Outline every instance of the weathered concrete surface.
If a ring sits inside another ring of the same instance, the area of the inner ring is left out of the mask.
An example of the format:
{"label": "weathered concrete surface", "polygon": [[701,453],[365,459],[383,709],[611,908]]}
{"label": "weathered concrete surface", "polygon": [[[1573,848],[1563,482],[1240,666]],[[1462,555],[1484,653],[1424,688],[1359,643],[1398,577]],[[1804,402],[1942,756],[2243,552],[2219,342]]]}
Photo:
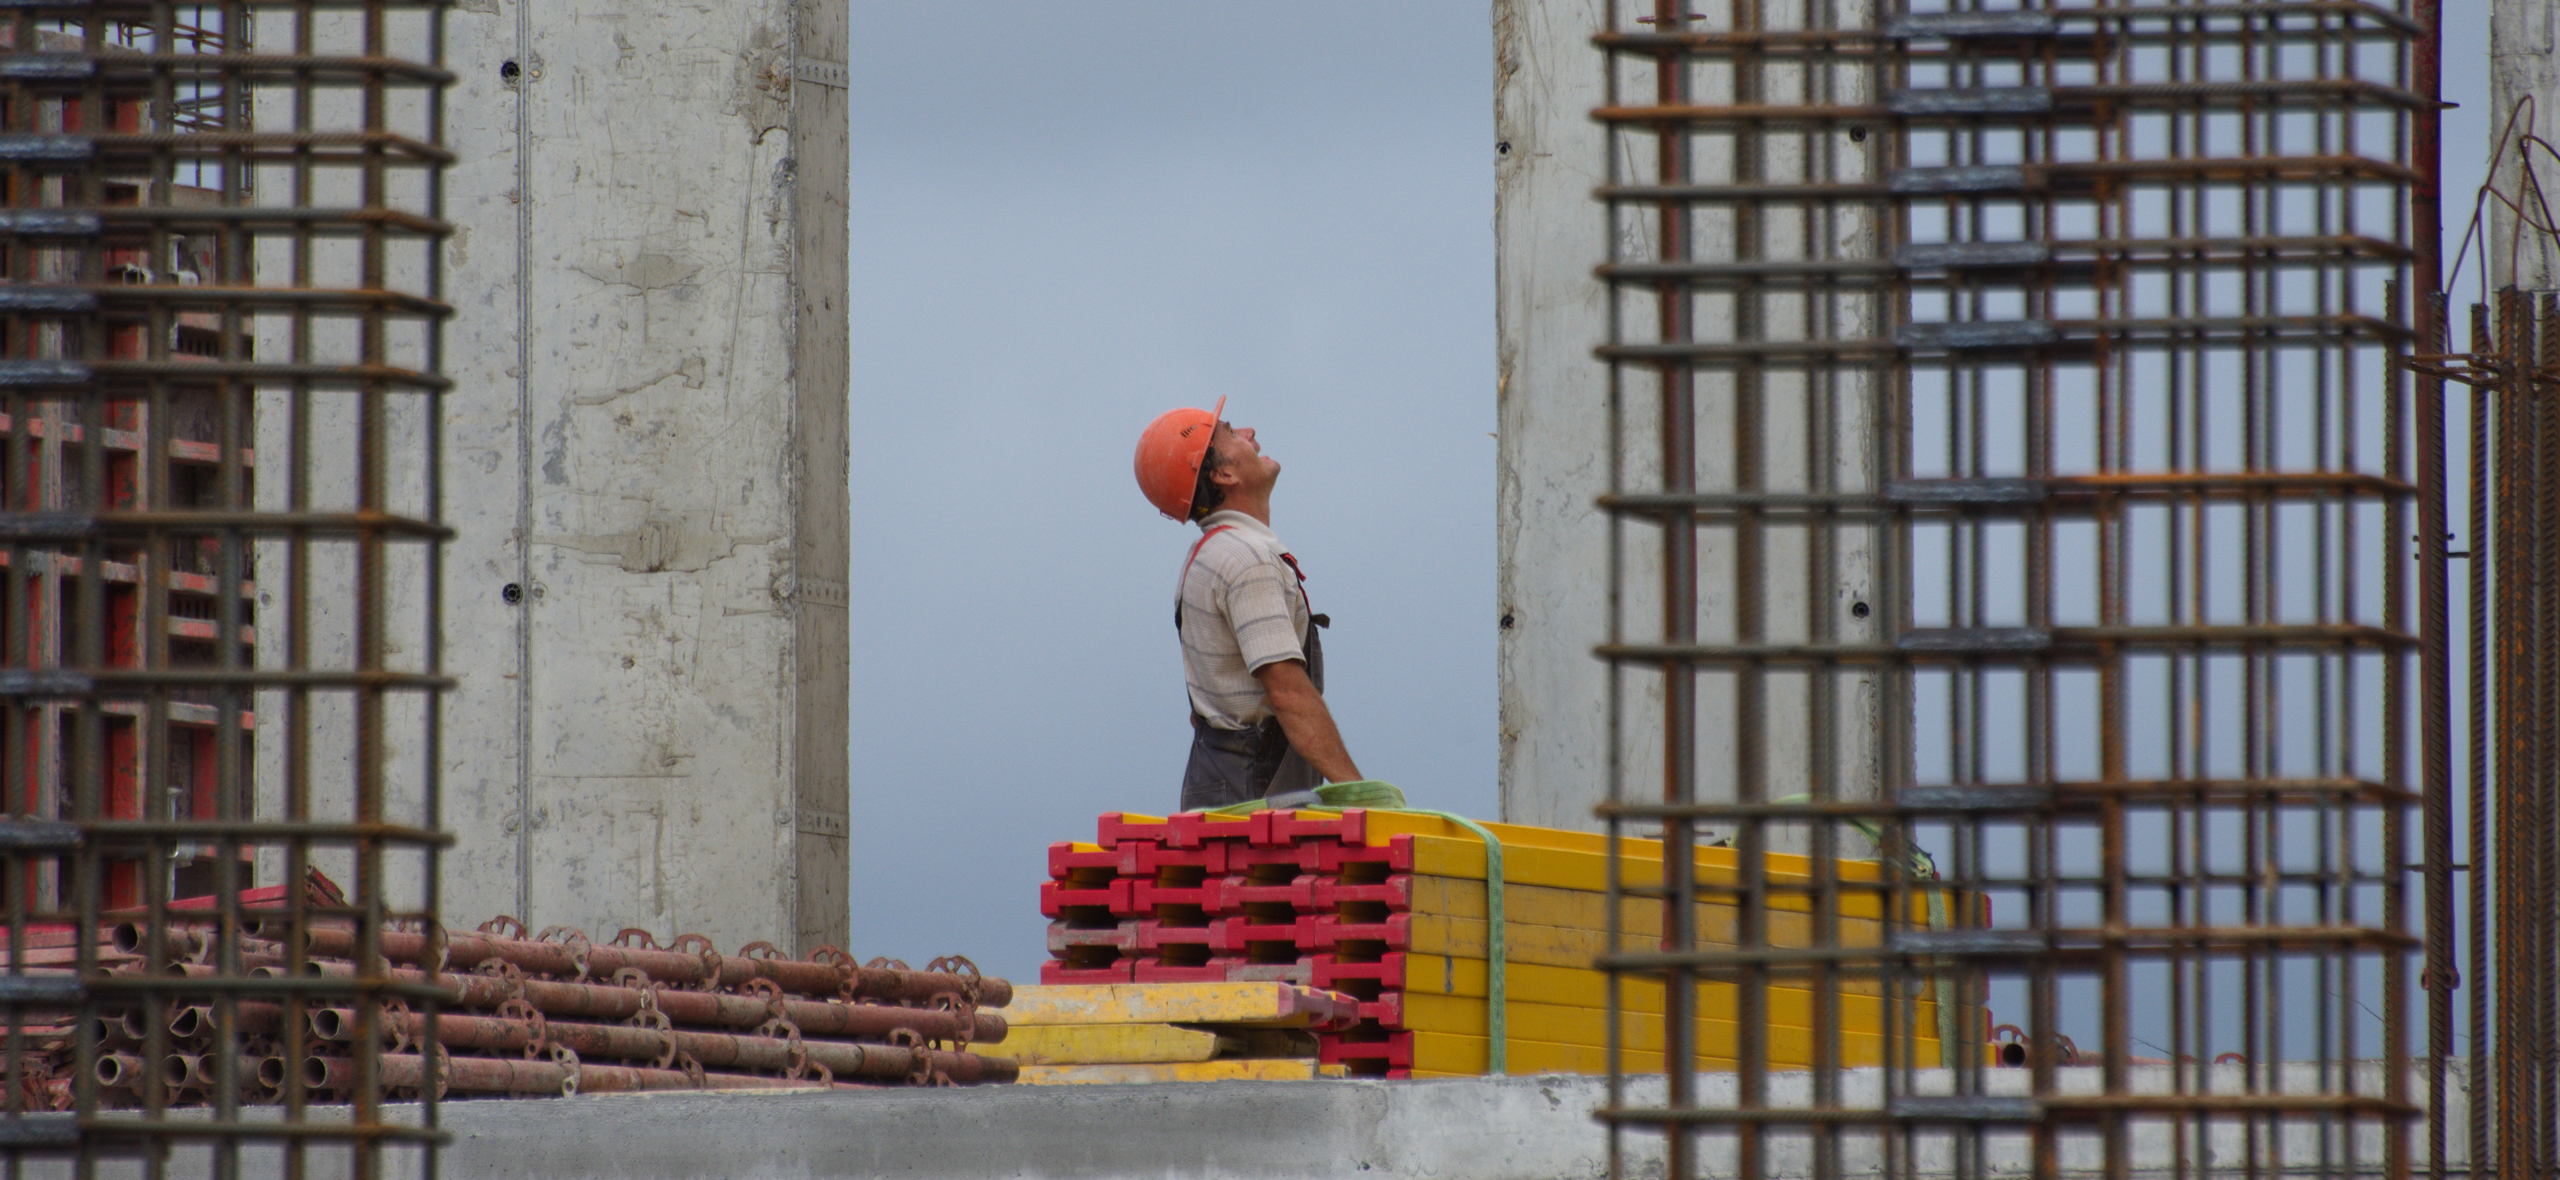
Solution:
{"label": "weathered concrete surface", "polygon": [[[2491,162],[2490,181],[2501,193],[2530,200],[2522,171],[2524,137],[2530,135],[2560,143],[2560,55],[2554,54],[2554,5],[2548,0],[2493,0],[2490,10],[2491,101],[2488,144],[2447,143],[2447,154],[2494,150],[2503,134],[2507,149]],[[2529,231],[2516,239],[2516,215],[2499,201],[2488,201],[2488,251],[2492,291],[2511,285],[2538,292],[2560,288],[2560,242]],[[2446,193],[2445,217],[2453,240],[2459,241],[2468,193]],[[2535,174],[2547,190],[2555,181],[2549,153],[2534,151]],[[2445,20],[2466,19],[2465,5],[2446,6]],[[2510,115],[2528,98],[2532,102],[2509,128]],[[2462,327],[2454,328],[2453,347],[2465,347]],[[2450,60],[2444,64],[2449,75],[2468,64]],[[2453,322],[2464,323],[2458,302]]]}
{"label": "weathered concrete surface", "polygon": [[[1301,1082],[1032,1087],[784,1094],[667,1094],[447,1104],[442,1110],[454,1142],[442,1155],[442,1175],[553,1180],[657,1180],[867,1177],[1078,1180],[1361,1177],[1378,1179],[1575,1180],[1606,1175],[1607,1135],[1590,1114],[1607,1099],[1604,1078],[1556,1076],[1419,1082]],[[2252,1132],[2233,1119],[2177,1139],[2160,1119],[2137,1121],[2132,1169],[2142,1175],[2170,1175],[2183,1142],[2189,1170],[2321,1159],[2324,1131],[2305,1118],[2278,1133]],[[2327,1156],[2342,1174],[2376,1172],[2383,1147],[2381,1130],[2369,1124],[2354,1133],[2327,1131]],[[1913,1136],[1906,1176],[1952,1175],[1952,1133],[1924,1130]],[[2025,1134],[1996,1131],[1985,1138],[1988,1174],[2027,1173],[2032,1162]],[[1780,1136],[1767,1157],[1767,1180],[1792,1180],[1812,1173],[1809,1139]],[[2057,1158],[2064,1175],[2098,1175],[2105,1161],[2097,1134],[2064,1135]],[[1842,1175],[1881,1174],[1880,1136],[1853,1130],[1842,1135]],[[1632,1132],[1624,1140],[1628,1176],[1661,1175],[1660,1138]],[[1844,1077],[1844,1104],[1873,1106],[1882,1094],[1879,1071],[1858,1069]],[[1702,1136],[1702,1171],[1713,1178],[1734,1175],[1730,1137]],[[1773,1102],[1810,1104],[1805,1075],[1778,1074],[1770,1082]],[[2063,1069],[2056,1084],[2066,1092],[2097,1092],[2099,1070]],[[2131,1089],[2155,1093],[2171,1086],[2167,1068],[2133,1069]],[[2237,1066],[2210,1069],[2212,1089],[2235,1094],[2247,1085]],[[188,1148],[171,1159],[173,1177],[205,1174],[202,1152]],[[1631,1079],[1629,1105],[1659,1102],[1660,1078]],[[1702,1078],[1704,1104],[1731,1103],[1730,1076]],[[2297,1093],[2317,1087],[2312,1066],[2287,1066],[2282,1086]],[[1994,1092],[2023,1093],[2026,1071],[1995,1071]],[[272,1174],[273,1155],[250,1152],[242,1174]],[[2457,1128],[2467,1107],[2457,1079],[2446,1113]],[[1943,1089],[1944,1073],[1920,1071],[1920,1090]],[[336,1164],[315,1154],[313,1177],[333,1177]],[[2378,1093],[2380,1071],[2360,1068],[2359,1083]]]}
{"label": "weathered concrete surface", "polygon": [[444,819],[459,841],[444,861],[443,914],[463,926],[502,912],[607,938],[623,927],[707,934],[724,952],[761,939],[797,950],[845,940],[846,727],[845,216],[844,0],[757,0],[721,5],[617,5],[588,0],[462,0],[448,11],[448,141],[460,160],[448,177],[447,296],[458,309],[447,335],[446,516],[460,533],[445,562],[446,668],[461,679],[444,720]]}
{"label": "weathered concrete surface", "polygon": [[1609,743],[1606,668],[1589,653],[1608,634],[1607,525],[1593,504],[1610,482],[1606,372],[1590,353],[1607,336],[1606,295],[1591,269],[1608,255],[1607,225],[1590,192],[1606,180],[1603,135],[1587,113],[1602,103],[1603,63],[1588,38],[1605,23],[1607,6],[1598,0],[1497,0],[1493,6],[1498,153],[1496,166],[1497,396],[1497,528],[1501,817],[1505,822],[1576,829],[1594,828],[1592,810],[1605,789]]}

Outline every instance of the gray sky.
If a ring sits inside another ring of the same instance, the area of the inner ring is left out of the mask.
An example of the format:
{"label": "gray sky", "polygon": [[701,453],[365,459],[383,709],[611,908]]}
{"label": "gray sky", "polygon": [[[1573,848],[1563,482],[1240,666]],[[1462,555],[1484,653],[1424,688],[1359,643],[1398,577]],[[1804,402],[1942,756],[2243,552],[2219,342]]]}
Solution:
{"label": "gray sky", "polygon": [[1099,812],[1172,810],[1189,733],[1171,617],[1173,584],[1195,530],[1160,519],[1137,492],[1130,466],[1137,433],[1160,410],[1217,399],[1284,464],[1273,524],[1306,566],[1313,603],[1336,620],[1326,636],[1328,696],[1363,772],[1400,784],[1417,804],[1490,817],[1496,811],[1493,547],[1492,71],[1488,7],[1483,1],[1280,4],[1098,0],[1056,5],[857,5],[852,40],[852,946],[858,957],[968,954],[989,972],[1029,981],[1046,955],[1036,895],[1050,841],[1090,838]]}

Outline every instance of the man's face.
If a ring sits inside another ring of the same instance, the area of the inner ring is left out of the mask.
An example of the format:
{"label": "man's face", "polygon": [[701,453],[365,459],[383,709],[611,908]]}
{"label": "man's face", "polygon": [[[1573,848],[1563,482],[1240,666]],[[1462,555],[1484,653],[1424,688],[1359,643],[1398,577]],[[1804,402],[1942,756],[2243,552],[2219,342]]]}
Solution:
{"label": "man's face", "polygon": [[1269,488],[1274,484],[1281,469],[1279,461],[1261,453],[1254,428],[1236,428],[1222,420],[1213,436],[1212,446],[1225,464],[1213,477],[1216,482],[1246,490]]}

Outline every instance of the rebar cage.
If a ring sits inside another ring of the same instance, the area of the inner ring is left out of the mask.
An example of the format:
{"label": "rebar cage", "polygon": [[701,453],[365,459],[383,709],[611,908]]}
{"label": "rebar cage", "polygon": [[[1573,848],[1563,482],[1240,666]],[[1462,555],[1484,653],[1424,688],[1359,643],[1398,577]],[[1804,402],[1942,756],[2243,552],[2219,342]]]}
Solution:
{"label": "rebar cage", "polygon": [[[2427,318],[2430,342],[2408,365],[2423,389],[2455,381],[2466,388],[2445,408],[2463,424],[2446,453],[2462,459],[2460,550],[2442,555],[2458,565],[2463,617],[2448,633],[2462,636],[2463,767],[2428,797],[2425,828],[2428,1029],[2425,1077],[2429,1115],[2421,1154],[2431,1178],[2457,1171],[2540,1180],[2560,1174],[2560,910],[2551,905],[2560,872],[2560,741],[2560,520],[2560,314],[2560,293],[2507,290],[2469,309],[2466,351],[2446,352],[2444,308]],[[2460,1109],[2445,1101],[2450,1092],[2468,1099]]]}
{"label": "rebar cage", "polygon": [[[6,1113],[0,1139],[15,1175],[28,1155],[74,1153],[83,1175],[101,1158],[208,1173],[433,1170],[436,1085],[399,1047],[406,1022],[435,1019],[433,973],[391,969],[378,952],[385,929],[436,927],[440,541],[439,469],[443,94],[441,5],[383,0],[45,2],[0,4],[0,431],[0,704],[6,970]],[[310,1018],[325,1012],[359,1029],[345,1044],[316,1045]],[[344,966],[310,953],[314,934],[353,933]],[[385,1099],[422,1098],[424,1121],[387,1119]]]}
{"label": "rebar cage", "polygon": [[1627,1129],[1664,1132],[1669,1176],[2214,1173],[2403,1176],[2408,1168],[2406,1010],[2417,944],[2404,919],[2405,814],[2417,798],[2410,535],[2418,497],[2407,377],[2414,124],[2434,107],[2413,77],[2423,29],[2406,8],[2340,0],[1950,8],[1893,0],[1739,0],[1717,6],[1619,1],[1597,43],[1607,63],[1610,372],[1614,742],[1608,821],[1614,839],[1660,839],[1661,882],[1622,881],[1619,892],[1663,899],[1662,949],[1611,956],[1621,1073],[1667,1069],[1660,1100],[1613,1077],[1612,1165],[1627,1171]]}

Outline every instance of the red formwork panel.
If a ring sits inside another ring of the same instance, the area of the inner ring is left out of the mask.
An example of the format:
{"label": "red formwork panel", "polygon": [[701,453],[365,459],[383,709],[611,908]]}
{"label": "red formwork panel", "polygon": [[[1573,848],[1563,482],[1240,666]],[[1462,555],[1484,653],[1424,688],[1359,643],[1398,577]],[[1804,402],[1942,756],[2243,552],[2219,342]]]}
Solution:
{"label": "red formwork panel", "polygon": [[1171,848],[1148,840],[1132,840],[1119,845],[1112,853],[1120,858],[1118,870],[1122,876],[1152,878],[1169,870],[1196,870],[1204,876],[1220,876],[1235,871],[1229,859],[1239,846],[1227,841],[1214,841],[1197,848]]}
{"label": "red formwork panel", "polygon": [[1383,944],[1383,950],[1409,950],[1411,914],[1391,913],[1378,920],[1366,921],[1327,914],[1309,915],[1301,918],[1297,925],[1299,948],[1312,951],[1329,951],[1343,943],[1373,942]]}
{"label": "red formwork panel", "polygon": [[1215,913],[1241,913],[1249,906],[1286,906],[1299,911],[1311,911],[1317,907],[1316,894],[1324,879],[1316,874],[1299,873],[1287,882],[1258,881],[1242,876],[1229,876],[1218,880],[1216,898],[1209,911]]}
{"label": "red formwork panel", "polygon": [[1276,945],[1294,948],[1299,945],[1299,919],[1274,924],[1258,923],[1248,917],[1239,916],[1211,920],[1201,925],[1178,925],[1150,919],[1134,921],[1137,949],[1158,950],[1170,947],[1198,947],[1213,951],[1245,952],[1256,944]]}
{"label": "red formwork panel", "polygon": [[1140,917],[1157,915],[1159,907],[1193,907],[1216,914],[1223,895],[1219,886],[1226,878],[1215,878],[1195,884],[1163,884],[1152,880],[1124,878],[1118,885],[1118,912],[1127,916]]}
{"label": "red formwork panel", "polygon": [[1065,881],[1078,876],[1103,877],[1123,873],[1121,854],[1110,850],[1078,850],[1073,842],[1060,841],[1050,844],[1048,876],[1055,881]]}
{"label": "red formwork panel", "polygon": [[1345,904],[1377,904],[1398,911],[1411,910],[1414,877],[1399,872],[1377,882],[1347,882],[1331,878],[1314,878],[1307,909],[1330,910]]}
{"label": "red formwork panel", "polygon": [[1047,948],[1052,956],[1060,958],[1079,957],[1078,952],[1099,949],[1126,951],[1136,948],[1135,921],[1121,921],[1106,925],[1086,925],[1063,919],[1050,922],[1047,935]]}
{"label": "red formwork panel", "polygon": [[1332,954],[1308,955],[1301,960],[1310,967],[1310,986],[1337,991],[1362,985],[1372,985],[1382,989],[1402,989],[1406,987],[1408,956],[1403,952],[1387,952],[1372,960],[1354,959]]}
{"label": "red formwork panel", "polygon": [[1248,818],[1254,831],[1250,839],[1256,846],[1284,846],[1314,840],[1331,840],[1354,845],[1364,843],[1366,810],[1352,809],[1341,812],[1274,810],[1252,813]]}
{"label": "red formwork panel", "polygon": [[1097,844],[1111,850],[1128,841],[1148,841],[1174,848],[1195,849],[1211,842],[1233,841],[1242,842],[1248,839],[1252,823],[1232,817],[1213,817],[1206,813],[1180,813],[1167,817],[1144,817],[1115,812],[1103,814],[1097,821]]}
{"label": "red formwork panel", "polygon": [[1072,883],[1053,880],[1041,883],[1040,904],[1043,916],[1055,919],[1063,916],[1067,910],[1084,909],[1116,913],[1129,892],[1126,887],[1136,883],[1122,879],[1111,881],[1100,887],[1080,887]]}
{"label": "red formwork panel", "polygon": [[1329,1065],[1381,1064],[1391,1069],[1410,1069],[1413,1061],[1413,1040],[1410,1032],[1389,1032],[1379,1039],[1354,1040],[1340,1035],[1319,1036],[1319,1063]]}
{"label": "red formwork panel", "polygon": [[1041,964],[1041,983],[1045,985],[1079,985],[1125,983],[1134,982],[1131,961],[1123,960],[1099,967],[1085,967],[1055,960]]}

